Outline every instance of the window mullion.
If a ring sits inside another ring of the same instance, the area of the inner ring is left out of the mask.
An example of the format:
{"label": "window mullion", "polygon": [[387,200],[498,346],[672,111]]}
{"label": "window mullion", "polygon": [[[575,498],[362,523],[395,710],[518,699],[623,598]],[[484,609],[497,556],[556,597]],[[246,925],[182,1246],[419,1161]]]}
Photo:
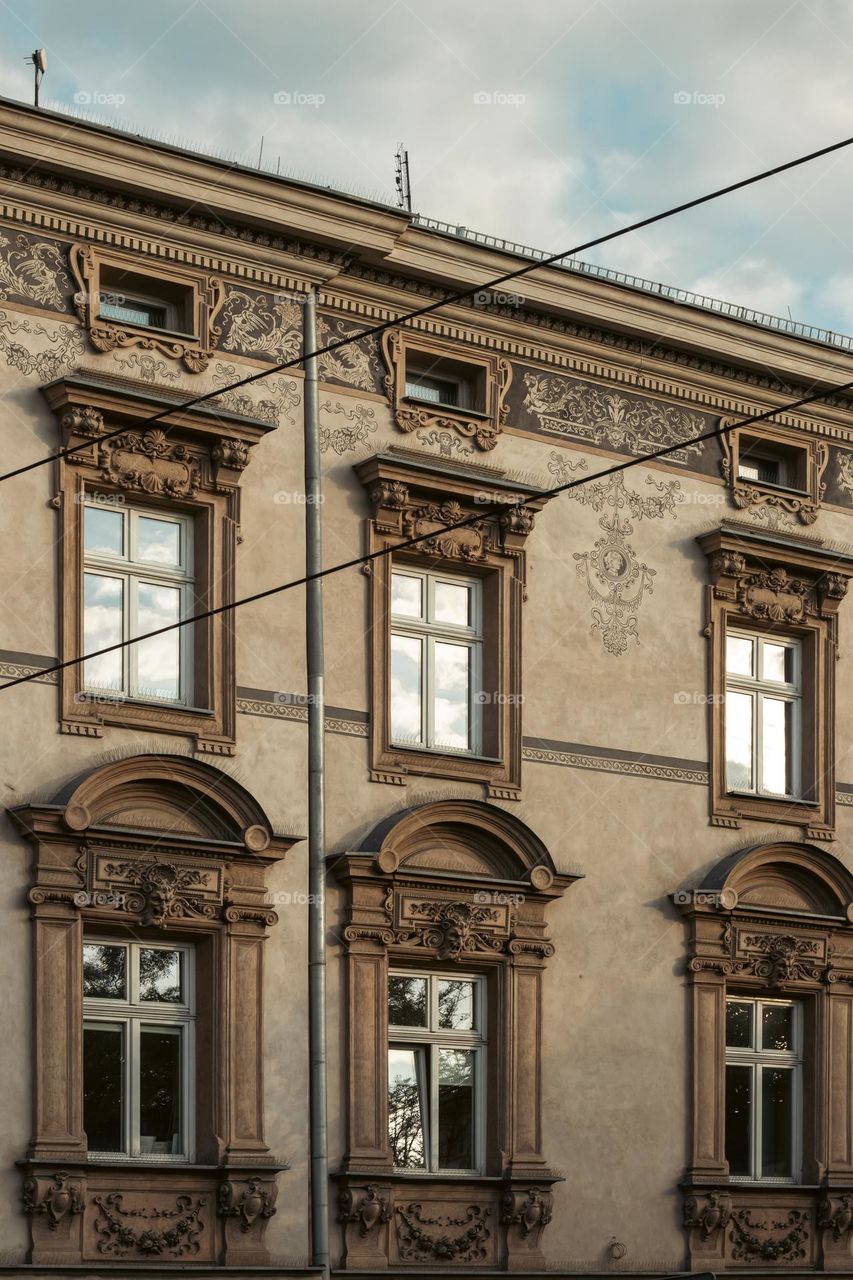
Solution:
{"label": "window mullion", "polygon": [[428,1125],[430,1152],[430,1170],[436,1172],[439,1168],[439,1095],[438,1083],[439,1071],[439,1053],[437,1045],[433,1042],[426,1048],[429,1064],[429,1079],[430,1095],[428,1111],[429,1115]]}

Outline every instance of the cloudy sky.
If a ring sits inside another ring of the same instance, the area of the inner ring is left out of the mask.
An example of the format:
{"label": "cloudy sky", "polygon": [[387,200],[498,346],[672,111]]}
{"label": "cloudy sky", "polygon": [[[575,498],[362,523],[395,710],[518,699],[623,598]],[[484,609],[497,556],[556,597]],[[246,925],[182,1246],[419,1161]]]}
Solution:
{"label": "cloudy sky", "polygon": [[[29,99],[32,75],[23,59],[38,44],[49,50],[43,103],[93,112],[106,120],[255,163],[263,137],[264,160],[288,173],[393,201],[394,151],[401,140],[410,152],[414,209],[424,214],[554,251],[853,133],[853,4],[838,0],[524,0],[148,0],[143,4],[105,0],[0,0],[0,93]],[[590,253],[590,260],[779,315],[853,333],[853,147],[841,153]]]}

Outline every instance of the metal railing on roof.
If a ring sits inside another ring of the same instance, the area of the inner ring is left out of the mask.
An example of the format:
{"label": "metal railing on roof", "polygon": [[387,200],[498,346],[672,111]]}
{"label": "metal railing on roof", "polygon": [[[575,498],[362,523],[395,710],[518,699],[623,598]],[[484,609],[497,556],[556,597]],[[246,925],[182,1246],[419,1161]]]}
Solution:
{"label": "metal railing on roof", "polygon": [[[733,319],[837,348],[844,351],[853,352],[853,336],[787,319],[668,285],[575,259],[567,259],[553,265],[559,269],[582,274],[665,298],[677,303],[715,312]],[[552,255],[536,248],[474,231],[464,226],[451,224],[416,214],[413,223],[426,229],[532,260],[543,260]]]}

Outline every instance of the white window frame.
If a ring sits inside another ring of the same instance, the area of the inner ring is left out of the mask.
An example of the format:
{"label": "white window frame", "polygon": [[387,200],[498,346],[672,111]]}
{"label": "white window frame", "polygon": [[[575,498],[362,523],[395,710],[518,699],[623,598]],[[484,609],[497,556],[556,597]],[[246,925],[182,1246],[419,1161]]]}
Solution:
{"label": "white window frame", "polygon": [[[122,640],[128,640],[141,632],[138,622],[138,590],[140,583],[179,589],[179,617],[184,618],[193,613],[195,588],[193,520],[190,515],[130,504],[107,504],[93,495],[83,505],[83,571],[81,587],[81,610],[85,637],[85,581],[87,572],[119,580],[122,584]],[[86,663],[83,664],[83,690],[90,695],[160,705],[191,706],[193,697],[193,670],[194,626],[175,629],[179,660],[179,696],[175,698],[159,698],[138,690],[138,646],[130,645],[119,651],[122,663],[122,688],[114,689],[88,684],[86,676]],[[177,525],[180,531],[181,564],[174,567],[135,559],[139,518],[149,518]],[[122,556],[86,551],[86,511],[105,509],[120,515],[123,521],[123,552]]]}
{"label": "white window frame", "polygon": [[[486,1017],[487,994],[485,976],[468,973],[431,972],[391,969],[388,977],[425,980],[428,985],[428,1028],[388,1024],[388,1049],[424,1049],[427,1065],[425,1081],[419,1081],[421,1096],[421,1113],[424,1131],[425,1169],[405,1168],[405,1173],[418,1177],[440,1174],[481,1176],[485,1168],[486,1092],[487,1087],[486,1060],[488,1047]],[[473,1150],[475,1165],[470,1169],[444,1169],[439,1164],[439,1094],[439,1053],[441,1049],[465,1049],[474,1054],[473,1087]],[[473,983],[474,1031],[457,1031],[441,1029],[438,1023],[438,987],[440,981],[464,981]],[[386,1063],[386,1097],[388,1092],[387,1061]]]}
{"label": "white window frame", "polygon": [[[750,1155],[751,1173],[747,1175],[730,1175],[732,1182],[789,1185],[797,1185],[802,1181],[803,1119],[803,1009],[801,1001],[745,996],[732,993],[726,996],[726,1005],[736,1003],[752,1005],[753,1047],[749,1049],[725,1045],[725,1066],[746,1066],[751,1069],[750,1086]],[[781,1067],[790,1070],[793,1076],[791,1096],[791,1175],[787,1177],[764,1177],[761,1171],[762,1149],[762,1074],[764,1069],[777,1069]],[[771,1006],[783,1007],[792,1009],[792,1050],[777,1050],[761,1048],[758,1044],[763,1008]]]}
{"label": "white window frame", "polygon": [[[802,798],[803,672],[803,642],[797,637],[769,634],[729,627],[726,631],[724,653],[726,699],[730,693],[749,694],[752,700],[752,788],[734,787],[729,784],[728,769],[728,723],[724,725],[724,739],[726,758],[726,790],[731,793],[778,799],[798,800]],[[763,784],[763,760],[764,736],[762,707],[765,696],[791,705],[791,792],[782,793],[766,789]],[[790,683],[764,680],[761,674],[748,676],[728,671],[727,644],[729,638],[746,639],[753,643],[754,670],[763,673],[763,647],[768,644],[789,650],[792,654],[793,679]]]}
{"label": "white window frame", "polygon": [[[394,747],[441,752],[445,754],[479,756],[482,750],[483,618],[483,582],[477,577],[431,572],[392,562],[389,590],[389,718],[391,742]],[[469,727],[469,744],[467,748],[449,747],[436,742],[435,729],[435,643],[447,642],[466,647],[469,653],[468,723]],[[420,669],[421,728],[419,738],[413,741],[395,737],[392,693],[393,639],[395,635],[417,640],[421,646]],[[435,586],[440,583],[470,589],[471,623],[463,625],[430,621],[434,613]],[[393,579],[395,575],[417,578],[421,583],[422,614],[420,618],[393,614]]]}
{"label": "white window frame", "polygon": [[[194,1078],[195,1050],[195,986],[194,953],[192,945],[149,941],[127,942],[108,936],[91,936],[86,934],[82,943],[118,947],[126,951],[125,970],[128,996],[126,1000],[103,997],[83,996],[83,1029],[98,1029],[104,1025],[121,1026],[123,1039],[123,1104],[122,1127],[126,1149],[115,1152],[88,1151],[89,1160],[127,1160],[174,1164],[192,1163],[195,1157],[195,1101]],[[181,1134],[184,1151],[176,1154],[142,1152],[140,1137],[140,1040],[142,1026],[179,1029],[181,1040]],[[182,1003],[139,1000],[139,950],[177,951],[182,955],[181,967],[185,998]]]}

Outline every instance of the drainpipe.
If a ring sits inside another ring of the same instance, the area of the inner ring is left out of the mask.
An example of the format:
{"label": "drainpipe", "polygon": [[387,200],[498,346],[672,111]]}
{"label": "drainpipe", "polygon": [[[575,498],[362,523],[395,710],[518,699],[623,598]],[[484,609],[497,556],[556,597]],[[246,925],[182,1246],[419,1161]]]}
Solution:
{"label": "drainpipe", "polygon": [[[311,1215],[312,1261],[328,1277],[329,1261],[326,1043],[325,864],[324,732],[325,693],[324,678],[323,588],[321,579],[306,583],[306,644],[308,695],[308,905]],[[322,570],[321,490],[318,407],[318,374],[316,358],[304,360],[304,473],[306,573],[309,577]],[[303,355],[316,350],[316,294],[312,289],[303,302]]]}

